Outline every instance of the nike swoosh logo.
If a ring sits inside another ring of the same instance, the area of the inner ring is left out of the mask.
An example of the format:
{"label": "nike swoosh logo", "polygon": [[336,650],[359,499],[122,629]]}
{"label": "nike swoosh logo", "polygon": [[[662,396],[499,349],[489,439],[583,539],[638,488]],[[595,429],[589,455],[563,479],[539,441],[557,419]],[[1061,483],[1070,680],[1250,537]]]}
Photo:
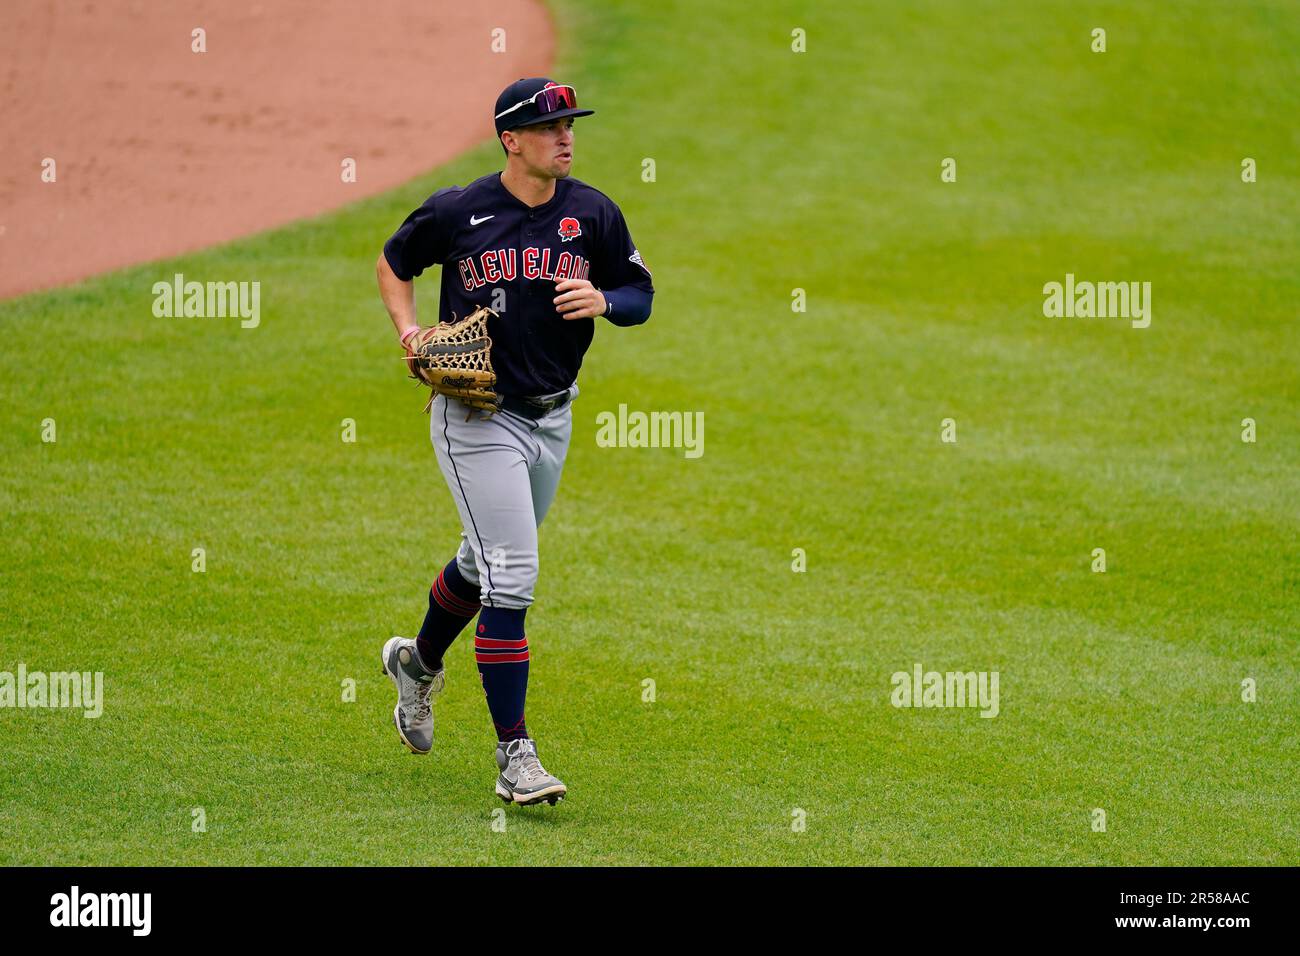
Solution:
{"label": "nike swoosh logo", "polygon": [[473,214],[470,219],[470,225],[473,226],[477,225],[489,219],[494,218],[494,214],[480,218],[476,218]]}

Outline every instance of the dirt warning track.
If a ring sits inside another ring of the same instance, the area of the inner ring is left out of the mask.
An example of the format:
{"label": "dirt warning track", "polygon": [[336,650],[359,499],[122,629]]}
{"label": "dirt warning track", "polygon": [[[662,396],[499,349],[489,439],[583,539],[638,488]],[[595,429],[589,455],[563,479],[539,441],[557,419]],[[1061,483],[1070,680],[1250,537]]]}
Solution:
{"label": "dirt warning track", "polygon": [[[518,77],[546,74],[554,56],[553,26],[541,1],[505,0],[488,4],[378,0],[265,0],[259,3],[144,0],[5,0],[0,15],[0,298],[52,287],[127,265],[198,249],[316,214],[395,186],[494,135],[491,113],[498,92]],[[352,160],[356,181],[346,181]]]}

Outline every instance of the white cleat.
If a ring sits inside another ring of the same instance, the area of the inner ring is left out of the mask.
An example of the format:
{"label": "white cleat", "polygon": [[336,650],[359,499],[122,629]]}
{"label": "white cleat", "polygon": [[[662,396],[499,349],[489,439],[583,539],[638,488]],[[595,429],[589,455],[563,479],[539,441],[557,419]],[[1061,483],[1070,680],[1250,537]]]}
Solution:
{"label": "white cleat", "polygon": [[565,784],[545,770],[538,759],[535,742],[527,737],[505,742],[497,742],[496,759],[500,772],[496,784],[496,793],[503,801],[525,806],[548,801],[553,807],[568,792]]}
{"label": "white cleat", "polygon": [[398,692],[398,700],[393,713],[393,719],[402,743],[414,754],[428,754],[432,748],[433,726],[431,699],[443,690],[446,670],[442,668],[432,673],[425,670],[416,650],[416,641],[395,636],[386,642],[381,653],[384,672],[393,682]]}

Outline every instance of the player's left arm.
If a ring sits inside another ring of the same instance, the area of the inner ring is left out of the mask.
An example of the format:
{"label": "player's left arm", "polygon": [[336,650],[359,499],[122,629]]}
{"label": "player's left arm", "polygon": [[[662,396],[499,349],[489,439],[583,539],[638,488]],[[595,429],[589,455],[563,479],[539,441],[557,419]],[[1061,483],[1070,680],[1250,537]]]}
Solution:
{"label": "player's left arm", "polygon": [[614,325],[631,326],[644,323],[650,317],[654,292],[650,271],[645,267],[620,210],[611,202],[599,240],[598,250],[592,261],[592,281],[584,279],[564,279],[557,282],[555,302],[557,311],[566,319],[582,319],[606,316]]}

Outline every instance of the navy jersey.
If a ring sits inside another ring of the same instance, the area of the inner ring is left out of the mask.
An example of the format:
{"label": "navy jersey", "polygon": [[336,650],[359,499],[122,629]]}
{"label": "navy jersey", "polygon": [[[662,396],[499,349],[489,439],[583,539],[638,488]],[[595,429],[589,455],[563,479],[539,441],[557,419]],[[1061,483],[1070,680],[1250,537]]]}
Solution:
{"label": "navy jersey", "polygon": [[399,280],[412,280],[432,264],[442,264],[439,322],[467,315],[480,305],[497,310],[501,317],[488,320],[498,391],[506,395],[533,396],[561,392],[574,382],[594,334],[594,319],[566,320],[555,310],[556,282],[564,278],[586,278],[604,294],[609,305],[605,316],[616,325],[636,325],[648,319],[653,286],[618,206],[598,190],[574,178],[557,179],[553,198],[540,206],[529,207],[508,191],[495,172],[466,185],[439,190],[411,214],[383,247],[386,260]]}

